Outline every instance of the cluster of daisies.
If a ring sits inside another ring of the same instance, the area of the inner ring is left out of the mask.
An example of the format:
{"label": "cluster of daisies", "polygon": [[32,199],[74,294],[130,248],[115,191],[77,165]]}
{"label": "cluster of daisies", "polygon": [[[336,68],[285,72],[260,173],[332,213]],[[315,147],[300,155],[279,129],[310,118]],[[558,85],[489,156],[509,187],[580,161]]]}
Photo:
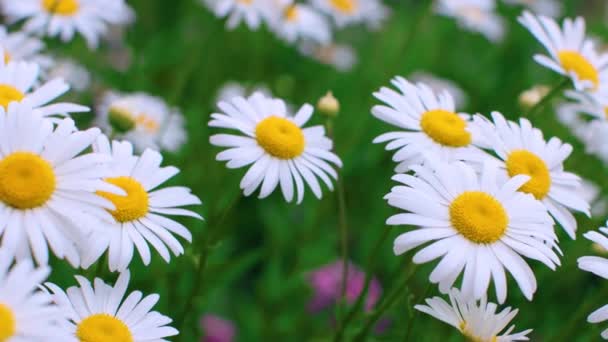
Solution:
{"label": "cluster of daisies", "polygon": [[[375,139],[375,143],[386,143],[386,149],[394,152],[392,160],[397,163],[394,181],[398,183],[385,198],[389,205],[403,211],[387,219],[387,224],[412,227],[394,240],[394,253],[399,255],[418,248],[412,260],[418,264],[436,261],[436,265],[428,280],[449,296],[449,303],[439,297],[429,299],[417,309],[453,326],[469,339],[475,341],[507,341],[526,340],[529,330],[513,334],[513,327],[501,333],[518,312],[507,308],[498,313],[496,304],[487,302],[492,294],[501,305],[507,300],[507,272],[512,277],[524,296],[531,301],[537,288],[535,275],[527,260],[536,260],[554,271],[560,264],[561,252],[556,230],[558,226],[572,239],[576,238],[577,223],[573,213],[591,214],[589,202],[583,195],[582,180],[562,166],[574,149],[556,137],[547,138],[525,118],[514,121],[507,120],[501,113],[493,112],[490,118],[458,112],[451,94],[446,91],[435,92],[425,83],[413,83],[398,76],[392,82],[395,89],[383,88],[373,95],[383,103],[371,109],[375,117],[398,128]],[[561,28],[553,19],[524,12],[519,20],[549,50],[549,56],[535,56],[539,63],[564,76],[563,84],[573,86],[566,94],[575,102],[598,105],[597,120],[605,120],[606,97],[604,72],[608,56],[597,51],[592,41],[586,38],[584,19],[566,19]],[[579,267],[608,279],[607,260],[599,257],[583,257],[579,259]],[[608,228],[602,228],[598,231],[587,232],[584,236],[603,247],[608,247]],[[595,323],[606,320],[608,308],[604,307],[590,315],[588,320]],[[601,335],[608,339],[608,330]]]}
{"label": "cluster of daisies", "polygon": [[374,30],[378,29],[391,11],[379,0],[312,0],[308,1],[280,0],[201,0],[216,16],[227,19],[227,28],[233,29],[243,22],[252,30],[258,29],[263,23],[281,39],[291,44],[298,44],[300,52],[304,55],[333,66],[338,70],[345,71],[351,69],[356,62],[356,56],[352,48],[348,45],[334,43],[334,34],[336,30],[355,25],[361,25]]}
{"label": "cluster of daisies", "polygon": [[[132,20],[133,13],[124,0],[6,0],[1,2],[2,11],[10,23],[21,24],[21,31],[10,32],[4,27],[0,28],[0,97],[0,320],[0,341],[160,341],[179,332],[170,325],[172,319],[152,310],[160,297],[155,294],[145,296],[139,291],[128,292],[130,266],[136,252],[147,266],[155,253],[167,262],[184,252],[183,241],[191,242],[193,236],[188,228],[174,220],[174,216],[203,217],[186,207],[201,205],[201,201],[187,187],[162,185],[180,172],[176,167],[162,165],[163,157],[157,150],[177,150],[185,141],[183,116],[160,99],[143,93],[128,94],[108,93],[98,107],[97,124],[108,132],[109,138],[97,127],[79,131],[70,115],[91,111],[87,106],[57,100],[71,89],[85,90],[91,81],[88,73],[74,62],[46,54],[42,36],[58,37],[65,42],[80,33],[92,49],[113,25],[124,25]],[[82,276],[76,276],[77,285],[65,290],[46,281],[51,272],[50,257],[66,260],[74,269],[89,269],[94,263],[99,271],[105,268],[118,273],[118,280],[111,286],[98,277],[91,281]]]}
{"label": "cluster of daisies", "polygon": [[[466,30],[479,33],[483,35],[489,40],[493,42],[498,42],[503,40],[507,26],[504,19],[500,15],[498,11],[498,0],[437,0],[435,6],[435,12],[439,15],[455,19],[460,27]],[[536,13],[552,17],[558,17],[562,11],[562,2],[558,0],[502,0],[501,2],[507,5],[523,6],[531,10]]]}

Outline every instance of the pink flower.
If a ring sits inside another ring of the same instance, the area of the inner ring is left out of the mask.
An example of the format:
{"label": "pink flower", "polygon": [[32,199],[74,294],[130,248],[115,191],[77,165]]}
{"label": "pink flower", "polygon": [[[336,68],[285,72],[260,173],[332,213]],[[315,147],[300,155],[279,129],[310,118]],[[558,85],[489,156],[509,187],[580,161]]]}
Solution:
{"label": "pink flower", "polygon": [[200,324],[203,330],[204,334],[203,339],[202,337],[201,342],[232,342],[234,338],[236,333],[234,324],[230,321],[224,319],[218,316],[211,314],[206,314],[201,318]]}
{"label": "pink flower", "polygon": [[[314,291],[314,295],[309,303],[308,307],[311,312],[317,312],[336,303],[340,298],[342,285],[343,265],[343,261],[339,260],[322,267],[310,273],[308,276],[309,283]],[[345,296],[348,303],[351,304],[355,303],[364,288],[366,275],[364,271],[351,262],[349,262]],[[374,307],[381,295],[382,289],[378,280],[375,277],[370,283],[365,304],[365,310],[370,311]]]}

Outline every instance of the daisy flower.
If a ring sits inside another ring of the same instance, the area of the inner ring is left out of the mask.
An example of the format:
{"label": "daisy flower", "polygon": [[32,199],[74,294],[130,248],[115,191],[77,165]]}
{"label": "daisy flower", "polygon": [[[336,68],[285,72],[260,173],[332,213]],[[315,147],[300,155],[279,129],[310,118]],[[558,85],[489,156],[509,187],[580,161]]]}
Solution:
{"label": "daisy flower", "polygon": [[52,64],[52,60],[40,52],[45,49],[45,44],[40,39],[30,36],[24,32],[19,31],[9,33],[6,27],[0,24],[0,46],[3,50],[4,60],[5,64],[11,61],[21,61],[34,62],[46,68]]}
{"label": "daisy flower", "polygon": [[153,294],[142,298],[142,294],[139,290],[132,292],[125,298],[130,276],[129,271],[124,271],[118,278],[114,286],[107,285],[101,278],[95,278],[94,285],[82,276],[75,276],[79,286],[70,287],[65,292],[55,284],[49,283],[44,284],[50,291],[54,301],[69,318],[62,328],[70,337],[64,340],[69,342],[86,341],[123,341],[142,342],[146,341],[155,342],[167,341],[165,338],[179,334],[177,330],[169,326],[171,319],[155,311],[150,311],[159,299],[159,295]]}
{"label": "daisy flower", "polygon": [[461,289],[465,298],[482,299],[492,279],[500,304],[506,300],[507,291],[505,270],[511,274],[527,299],[531,300],[537,286],[534,274],[522,256],[539,261],[553,270],[561,263],[553,248],[558,250],[553,225],[553,221],[542,204],[531,196],[516,190],[530,179],[527,175],[519,175],[502,182],[496,164],[490,160],[484,163],[479,176],[472,167],[462,162],[446,163],[428,158],[425,164],[412,167],[416,175],[398,174],[392,178],[403,185],[395,186],[386,197],[389,205],[407,211],[388,218],[387,225],[414,225],[416,229],[398,236],[394,243],[394,254],[399,255],[425,244],[430,243],[414,255],[413,262],[419,264],[441,259],[430,275],[430,282],[439,284],[439,289],[443,292],[449,291],[460,274],[464,272]]}
{"label": "daisy flower", "polygon": [[[592,273],[605,279],[608,279],[608,259],[596,256],[586,256],[578,258],[578,267],[582,270]],[[599,228],[599,232],[595,231],[591,231],[584,234],[585,237],[589,240],[600,246],[605,251],[608,247],[608,228],[604,227]],[[587,319],[589,323],[600,323],[608,320],[608,305],[605,305],[589,315]],[[602,338],[608,340],[608,328],[601,333]]]}
{"label": "daisy flower", "polygon": [[177,235],[191,242],[192,236],[187,227],[165,216],[187,216],[202,219],[197,213],[179,207],[202,204],[199,198],[192,194],[188,188],[175,186],[162,188],[160,186],[180,171],[174,167],[161,167],[162,154],[148,149],[139,157],[133,155],[133,146],[128,142],[109,141],[105,136],[100,136],[93,147],[94,151],[112,158],[110,176],[105,178],[105,181],[123,190],[127,195],[121,195],[105,192],[98,192],[98,195],[113,203],[115,208],[108,211],[111,215],[103,224],[103,228],[91,234],[83,249],[82,266],[86,269],[99,259],[104,252],[108,251],[109,269],[113,272],[126,270],[132,260],[134,249],[136,249],[145,265],[149,265],[151,258],[149,243],[167,263],[170,259],[169,249],[176,256],[183,254],[184,249],[173,234]]}
{"label": "daisy flower", "polygon": [[182,114],[176,109],[169,107],[163,99],[143,93],[123,94],[108,92],[102,99],[97,111],[96,124],[106,132],[120,139],[124,139],[133,143],[139,152],[148,148],[164,150],[174,152],[181,148],[188,138],[184,127],[185,123]]}
{"label": "daisy flower", "polygon": [[133,13],[124,0],[21,0],[17,1],[9,0],[2,0],[4,12],[10,23],[26,19],[24,30],[32,33],[54,37],[58,36],[63,42],[72,40],[76,32],[80,33],[85,39],[90,49],[98,46],[100,36],[105,34],[109,25],[124,25],[130,21]]}
{"label": "daisy flower", "polygon": [[589,94],[585,92],[571,91],[566,91],[565,94],[567,98],[571,100],[571,104],[573,104],[577,112],[589,115],[596,119],[604,121],[608,121],[608,102],[606,98],[599,96],[594,96]]}
{"label": "daisy flower", "polygon": [[608,164],[608,122],[601,120],[592,120],[587,126],[587,134],[584,138],[583,141],[585,145],[585,149],[586,153],[592,154],[601,160],[606,164]]}
{"label": "daisy flower", "polygon": [[383,7],[378,0],[312,0],[312,4],[318,9],[329,16],[332,17],[338,27],[343,27],[352,24],[369,22],[373,23],[378,21],[378,13],[384,13],[380,10],[384,8]]}
{"label": "daisy flower", "polygon": [[488,303],[484,295],[480,301],[475,301],[465,300],[458,290],[452,289],[449,293],[450,303],[446,302],[442,297],[435,297],[426,299],[426,305],[416,305],[415,309],[425,313],[439,320],[452,326],[460,331],[467,341],[484,342],[495,342],[528,341],[527,335],[533,330],[530,329],[516,333],[512,333],[515,328],[513,324],[501,335],[499,335],[513,319],[519,313],[517,309],[513,310],[508,307],[497,313],[498,306],[494,303]]}
{"label": "daisy flower", "polygon": [[326,45],[316,43],[309,41],[304,41],[300,44],[299,49],[300,53],[319,62],[333,67],[340,72],[347,72],[353,69],[353,68],[357,63],[357,58],[356,51],[350,46],[342,44],[335,44],[331,43]]}
{"label": "daisy flower", "polygon": [[458,84],[451,80],[439,77],[429,73],[423,71],[419,71],[412,74],[409,78],[415,83],[422,83],[427,85],[433,92],[437,93],[441,93],[446,91],[452,96],[456,108],[461,108],[465,106],[468,101],[467,95],[465,92]]}
{"label": "daisy flower", "polygon": [[570,237],[574,239],[577,226],[576,220],[570,211],[578,211],[590,216],[588,203],[581,197],[580,190],[581,179],[575,174],[564,171],[563,163],[572,152],[572,145],[561,143],[561,139],[554,137],[545,142],[542,132],[538,129],[533,127],[527,119],[520,119],[519,125],[514,122],[508,122],[499,112],[492,112],[493,123],[481,115],[476,115],[475,120],[488,144],[501,161],[500,167],[503,171],[503,176],[507,178],[525,174],[531,178],[518,190],[532,195],[543,204],[556,221],[561,225]]}
{"label": "daisy flower", "polygon": [[503,39],[505,32],[505,25],[504,21],[495,11],[495,0],[438,0],[435,10],[437,14],[456,19],[459,25],[465,29],[470,31],[477,32],[485,36],[489,40],[493,42],[498,42]]}
{"label": "daisy flower", "polygon": [[325,18],[313,8],[305,4],[299,3],[295,3],[294,0],[278,0],[278,6],[276,18],[271,21],[273,29],[278,36],[290,43],[294,43],[298,38],[309,39],[324,44],[328,43],[331,39],[331,29],[329,24]]}
{"label": "daisy flower", "polygon": [[122,192],[118,188],[101,180],[107,175],[106,163],[110,160],[107,156],[91,153],[82,154],[95,140],[100,133],[96,127],[85,131],[77,131],[74,123],[70,118],[59,121],[55,129],[51,122],[33,114],[31,108],[24,104],[10,104],[7,114],[0,107],[0,234],[2,238],[1,248],[16,255],[18,259],[29,259],[32,255],[40,265],[46,265],[48,261],[48,248],[60,259],[66,258],[74,267],[79,266],[79,255],[74,243],[102,220],[110,216],[105,209],[114,209],[111,202],[95,195],[95,191]]}
{"label": "daisy flower", "polygon": [[265,0],[202,0],[205,5],[218,17],[222,18],[229,17],[225,26],[229,29],[234,29],[244,20],[249,29],[255,30],[259,28],[262,22],[268,14],[269,8]]}
{"label": "daisy flower", "polygon": [[520,23],[528,29],[547,50],[550,56],[542,55],[537,55],[533,58],[540,64],[558,73],[571,78],[577,90],[595,91],[600,89],[600,85],[608,80],[608,73],[606,69],[608,59],[597,53],[591,40],[585,37],[585,20],[579,17],[573,20],[566,18],[561,29],[553,19],[542,16],[536,16],[526,11],[519,19]]}
{"label": "daisy flower", "polygon": [[52,297],[39,289],[40,284],[49,276],[51,269],[47,266],[35,268],[30,260],[23,260],[13,265],[12,256],[5,251],[0,251],[0,323],[0,340],[9,342],[28,341],[65,341],[65,336],[60,334],[59,329],[60,320],[64,317],[58,307],[52,303]]}
{"label": "daisy flower", "polygon": [[559,1],[555,0],[504,0],[505,3],[512,5],[522,5],[527,7],[535,13],[546,16],[555,18],[560,16],[562,11],[562,5]]}
{"label": "daisy flower", "polygon": [[561,123],[569,129],[571,134],[586,144],[593,131],[591,128],[595,122],[603,123],[603,120],[594,120],[591,122],[585,119],[581,113],[582,109],[580,103],[570,102],[565,102],[558,105],[556,109],[556,116],[559,122]]}
{"label": "daisy flower", "polygon": [[72,103],[55,103],[49,104],[68,91],[70,87],[63,79],[57,78],[40,84],[40,68],[36,63],[18,62],[11,62],[4,66],[0,66],[0,106],[6,110],[10,103],[27,101],[33,108],[35,112],[43,116],[62,115],[66,115],[70,113],[88,112],[90,108]]}
{"label": "daisy flower", "polygon": [[45,79],[57,79],[55,78],[63,79],[70,85],[72,89],[78,92],[82,92],[88,89],[91,83],[91,76],[89,72],[85,67],[70,59],[64,59],[62,58],[53,60],[53,65],[45,76]]}
{"label": "daisy flower", "polygon": [[289,115],[284,100],[266,97],[260,93],[256,93],[248,98],[237,97],[228,102],[222,102],[218,104],[223,113],[212,113],[209,126],[240,131],[244,135],[224,134],[217,134],[210,137],[211,144],[229,148],[218,154],[216,160],[227,161],[228,168],[239,168],[252,164],[239,185],[246,196],[251,195],[257,188],[261,187],[259,198],[264,198],[271,194],[279,184],[286,201],[290,202],[296,197],[299,204],[304,198],[304,182],[308,185],[317,198],[322,198],[322,190],[317,178],[321,179],[329,189],[334,190],[330,177],[337,180],[337,173],[329,163],[342,167],[342,161],[331,151],[333,144],[331,140],[325,136],[324,126],[303,127],[313,114],[313,107],[307,103],[293,116]]}
{"label": "daisy flower", "polygon": [[401,77],[397,77],[391,82],[400,92],[384,87],[373,95],[385,104],[372,107],[372,114],[377,118],[403,130],[383,134],[375,139],[373,143],[380,143],[389,142],[386,150],[399,150],[393,155],[393,160],[398,163],[397,172],[405,172],[413,165],[422,162],[424,153],[433,153],[439,156],[443,160],[459,160],[465,158],[469,160],[484,160],[488,156],[474,144],[481,143],[476,128],[469,120],[469,115],[456,113],[454,101],[451,95],[445,90],[435,93],[426,84],[413,84]]}

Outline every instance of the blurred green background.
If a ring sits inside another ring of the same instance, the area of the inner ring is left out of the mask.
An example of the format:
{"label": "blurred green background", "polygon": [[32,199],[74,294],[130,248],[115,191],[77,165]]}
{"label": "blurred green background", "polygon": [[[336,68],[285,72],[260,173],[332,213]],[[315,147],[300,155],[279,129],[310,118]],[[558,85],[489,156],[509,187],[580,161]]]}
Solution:
{"label": "blurred green background", "polygon": [[[131,288],[162,295],[157,310],[174,318],[181,314],[195,280],[195,264],[211,229],[215,234],[202,284],[179,341],[194,341],[201,337],[198,320],[203,313],[215,313],[236,322],[238,341],[323,341],[333,339],[332,310],[312,316],[305,308],[313,293],[304,278],[308,272],[340,258],[337,194],[326,191],[322,200],[316,200],[309,190],[302,205],[286,204],[278,191],[266,200],[241,197],[238,185],[246,169],[230,170],[214,159],[219,150],[209,145],[209,135],[217,132],[206,127],[218,89],[229,80],[251,85],[265,84],[274,94],[299,107],[303,103],[313,103],[328,90],[332,90],[343,106],[335,125],[335,150],[345,164],[340,172],[346,191],[349,255],[356,264],[366,267],[374,246],[388,228],[389,233],[371,270],[379,279],[386,294],[410,272],[412,252],[398,258],[392,254],[392,239],[408,227],[386,227],[383,222],[394,212],[382,198],[391,189],[394,164],[382,146],[370,143],[374,137],[390,128],[372,117],[369,110],[376,102],[371,93],[388,84],[391,77],[423,70],[457,82],[470,97],[465,111],[488,114],[495,109],[514,119],[523,112],[516,101],[520,93],[536,84],[557,84],[559,77],[531,60],[543,48],[515,19],[521,8],[499,6],[508,23],[508,33],[503,43],[493,44],[480,35],[461,30],[452,19],[426,14],[427,0],[386,1],[394,13],[378,33],[357,27],[339,32],[336,41],[353,44],[360,60],[351,72],[341,73],[304,56],[264,28],[254,32],[243,26],[234,31],[225,31],[223,22],[195,0],[152,1],[128,0],[137,13],[137,22],[126,31],[127,45],[134,59],[126,72],[115,71],[104,56],[108,47],[95,52],[88,51],[81,40],[65,45],[50,41],[50,46],[81,62],[92,72],[98,85],[95,91],[74,99],[91,106],[102,88],[150,92],[181,108],[187,118],[188,144],[177,154],[166,154],[166,163],[178,166],[183,171],[171,182],[190,187],[203,201],[204,222],[183,220],[194,234],[194,242],[187,246],[186,255],[174,259],[167,265],[156,254],[150,267],[144,267],[138,257],[133,259]],[[507,305],[519,308],[516,331],[533,327],[532,341],[597,341],[602,327],[586,323],[586,315],[608,302],[608,282],[576,268],[576,258],[594,253],[581,233],[602,226],[605,217],[580,217],[578,239],[573,242],[559,229],[564,264],[554,273],[539,263],[530,261],[540,284],[533,302],[527,302],[511,278]],[[428,276],[435,263],[417,267],[403,298],[384,315],[392,321],[390,330],[369,340],[388,341],[458,341],[462,339],[456,330],[426,315],[414,314],[412,306],[437,293],[436,287],[428,287]],[[606,165],[584,153],[584,148],[556,118],[550,107],[530,119],[548,136],[558,136],[576,147],[565,167],[608,190]],[[584,15],[594,36],[607,37],[606,1],[564,0],[567,16]],[[74,285],[72,269],[57,260],[51,280],[63,285]],[[357,333],[370,314],[358,314],[348,328],[346,341]],[[323,124],[325,119],[317,114],[312,123]]]}

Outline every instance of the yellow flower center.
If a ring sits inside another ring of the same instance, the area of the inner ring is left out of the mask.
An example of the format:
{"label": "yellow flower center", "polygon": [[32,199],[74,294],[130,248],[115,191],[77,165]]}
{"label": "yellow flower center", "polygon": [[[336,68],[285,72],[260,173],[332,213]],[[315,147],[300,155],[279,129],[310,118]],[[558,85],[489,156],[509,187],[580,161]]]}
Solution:
{"label": "yellow flower center", "polygon": [[291,5],[286,9],[284,14],[287,21],[292,22],[297,20],[298,18],[299,12],[297,6],[298,5]]}
{"label": "yellow flower center", "polygon": [[56,184],[56,178],[52,166],[45,160],[36,154],[28,152],[16,152],[9,155],[0,161],[0,200],[9,206],[20,209],[32,209],[40,206],[46,203],[51,197],[55,190]]}
{"label": "yellow flower center", "polygon": [[292,159],[302,154],[305,147],[305,138],[301,129],[291,121],[287,119],[274,116],[270,116],[258,123],[255,131],[257,143],[269,154],[280,159]]}
{"label": "yellow flower center", "polygon": [[559,59],[562,66],[567,72],[572,72],[576,74],[579,79],[592,82],[596,89],[599,85],[599,73],[595,66],[589,62],[586,58],[579,53],[575,51],[565,50],[561,50],[558,54]]}
{"label": "yellow flower center", "polygon": [[80,342],[133,342],[134,340],[128,326],[120,320],[107,314],[94,314],[81,321],[77,326],[76,335]]}
{"label": "yellow flower center", "polygon": [[489,340],[485,340],[477,336],[472,332],[468,330],[466,322],[461,322],[460,325],[460,330],[464,336],[466,341],[469,342],[497,342],[498,340],[496,336],[494,336],[490,339]]}
{"label": "yellow flower center", "polygon": [[141,127],[143,127],[145,131],[152,134],[158,132],[160,126],[158,122],[144,114],[141,114],[137,116],[135,120],[137,124]]}
{"label": "yellow flower center", "polygon": [[115,205],[115,210],[110,211],[115,220],[121,223],[133,221],[145,216],[148,212],[149,206],[149,201],[148,194],[141,184],[136,180],[130,177],[124,176],[105,179],[105,181],[118,187],[119,187],[127,193],[126,196],[119,195],[101,191],[98,191],[97,194],[111,201]]}
{"label": "yellow flower center", "polygon": [[460,194],[449,206],[450,220],[454,228],[462,235],[470,241],[480,244],[488,244],[498,241],[504,234],[507,228],[508,222],[507,214],[504,208],[500,202],[492,196],[484,192],[478,191],[470,191]]}
{"label": "yellow flower center", "polygon": [[541,200],[548,194],[551,186],[551,178],[549,170],[545,162],[535,154],[525,150],[515,150],[510,153],[506,161],[507,172],[511,178],[517,175],[527,175],[532,178],[518,190],[525,193],[533,194],[536,199]]}
{"label": "yellow flower center", "polygon": [[357,0],[330,0],[332,6],[339,11],[346,14],[351,14],[357,9],[358,3],[357,5]]}
{"label": "yellow flower center", "polygon": [[0,304],[0,342],[8,341],[11,337],[15,335],[16,331],[16,321],[13,312],[6,305]]}
{"label": "yellow flower center", "polygon": [[0,84],[0,105],[3,106],[7,111],[9,103],[16,102],[20,102],[25,96],[21,91],[10,85],[4,84]]}
{"label": "yellow flower center", "polygon": [[469,145],[471,142],[471,134],[466,130],[467,125],[465,120],[455,113],[443,110],[431,110],[422,115],[420,123],[422,130],[434,141],[442,145],[452,147],[463,147]]}
{"label": "yellow flower center", "polygon": [[51,14],[67,16],[71,16],[77,13],[79,9],[80,5],[79,4],[79,0],[42,0],[42,5],[45,10]]}

